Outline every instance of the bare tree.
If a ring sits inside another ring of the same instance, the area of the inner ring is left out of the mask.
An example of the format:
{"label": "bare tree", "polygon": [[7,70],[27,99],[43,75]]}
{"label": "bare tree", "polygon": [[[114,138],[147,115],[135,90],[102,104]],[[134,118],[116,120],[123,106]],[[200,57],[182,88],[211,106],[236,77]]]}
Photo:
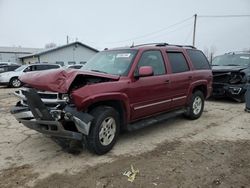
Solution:
{"label": "bare tree", "polygon": [[49,48],[53,48],[57,46],[55,43],[52,42],[50,43],[45,44],[45,48],[48,49]]}
{"label": "bare tree", "polygon": [[203,50],[204,55],[208,58],[206,59],[209,59],[209,49],[205,46]]}
{"label": "bare tree", "polygon": [[217,50],[216,51],[216,46],[212,45],[213,46],[209,46],[211,47],[209,48],[205,46],[203,50],[204,55],[205,55],[210,63],[211,63],[214,57]]}
{"label": "bare tree", "polygon": [[211,63],[215,55],[216,51],[216,46],[212,45],[210,48],[210,55],[209,60]]}

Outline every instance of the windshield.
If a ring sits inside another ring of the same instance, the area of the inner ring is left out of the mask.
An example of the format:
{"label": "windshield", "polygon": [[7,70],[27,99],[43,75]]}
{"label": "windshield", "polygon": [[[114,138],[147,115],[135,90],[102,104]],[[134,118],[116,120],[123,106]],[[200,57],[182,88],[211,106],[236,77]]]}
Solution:
{"label": "windshield", "polygon": [[213,61],[212,60],[212,65],[223,66],[250,66],[250,54],[226,54],[224,55],[223,55],[215,57]]}
{"label": "windshield", "polygon": [[13,71],[19,72],[17,71],[21,71],[27,67],[27,65],[23,65],[18,68]]}
{"label": "windshield", "polygon": [[118,75],[127,75],[131,64],[137,52],[137,50],[112,50],[108,51],[103,51],[98,53],[85,64],[82,68],[82,69],[96,72],[100,72],[109,74]]}

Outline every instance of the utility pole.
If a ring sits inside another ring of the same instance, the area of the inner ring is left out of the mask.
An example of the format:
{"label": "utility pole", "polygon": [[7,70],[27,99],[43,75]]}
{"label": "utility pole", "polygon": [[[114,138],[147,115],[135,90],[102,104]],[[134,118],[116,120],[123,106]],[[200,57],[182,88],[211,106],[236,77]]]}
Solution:
{"label": "utility pole", "polygon": [[69,42],[69,36],[67,34],[67,45]]}
{"label": "utility pole", "polygon": [[195,42],[196,32],[196,26],[197,18],[197,14],[195,14],[194,17],[194,22],[193,35],[193,46],[195,46]]}

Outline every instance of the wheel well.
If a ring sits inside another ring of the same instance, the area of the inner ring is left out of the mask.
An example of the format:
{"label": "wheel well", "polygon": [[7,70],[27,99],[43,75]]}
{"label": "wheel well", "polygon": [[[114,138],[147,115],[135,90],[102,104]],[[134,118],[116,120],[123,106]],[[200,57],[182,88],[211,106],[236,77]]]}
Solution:
{"label": "wheel well", "polygon": [[127,115],[125,107],[122,101],[116,100],[109,100],[107,101],[103,101],[95,103],[89,106],[87,111],[89,112],[93,110],[95,108],[99,106],[109,106],[113,108],[119,113],[119,117],[120,121],[121,129],[125,128],[126,122],[127,122],[126,113]]}
{"label": "wheel well", "polygon": [[17,76],[13,76],[15,77],[10,78],[10,81],[15,78],[19,78]]}
{"label": "wheel well", "polygon": [[204,85],[198,85],[200,86],[195,86],[192,93],[193,93],[198,90],[202,92],[203,93],[205,98],[206,98],[207,94],[207,87]]}

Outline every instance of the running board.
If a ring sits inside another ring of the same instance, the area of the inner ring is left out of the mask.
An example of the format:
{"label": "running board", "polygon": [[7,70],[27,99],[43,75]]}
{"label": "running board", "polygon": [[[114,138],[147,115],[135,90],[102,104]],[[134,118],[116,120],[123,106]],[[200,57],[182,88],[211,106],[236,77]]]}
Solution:
{"label": "running board", "polygon": [[128,131],[132,131],[136,130],[149,126],[153,124],[159,123],[169,119],[173,118],[182,114],[186,112],[186,109],[179,109],[177,110],[171,111],[166,113],[151,117],[141,120],[135,122],[127,125],[127,129]]}

